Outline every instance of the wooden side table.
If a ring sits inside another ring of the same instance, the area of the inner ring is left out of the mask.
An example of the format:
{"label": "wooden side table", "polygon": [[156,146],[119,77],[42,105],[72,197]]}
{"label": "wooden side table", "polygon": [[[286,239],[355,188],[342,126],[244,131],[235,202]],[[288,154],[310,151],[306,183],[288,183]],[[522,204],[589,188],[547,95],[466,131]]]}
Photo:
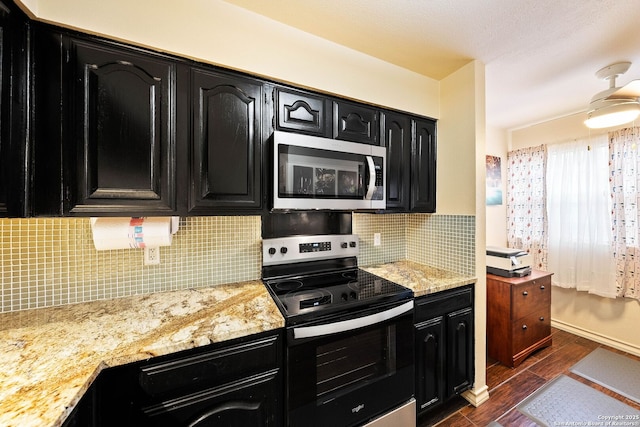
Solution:
{"label": "wooden side table", "polygon": [[552,345],[550,320],[551,302],[551,277],[553,273],[534,270],[530,275],[523,277],[508,278],[490,274],[486,274],[487,286],[487,339],[488,355],[509,367],[517,367],[525,358],[538,349]]}

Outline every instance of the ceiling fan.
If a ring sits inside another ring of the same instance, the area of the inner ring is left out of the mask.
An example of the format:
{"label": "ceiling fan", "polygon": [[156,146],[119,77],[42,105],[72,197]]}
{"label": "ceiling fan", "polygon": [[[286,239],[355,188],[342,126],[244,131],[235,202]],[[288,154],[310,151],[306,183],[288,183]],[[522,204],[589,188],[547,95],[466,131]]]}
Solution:
{"label": "ceiling fan", "polygon": [[605,67],[596,72],[596,77],[609,81],[609,89],[600,92],[592,97],[587,113],[587,120],[583,123],[590,128],[602,128],[616,126],[635,120],[640,114],[640,79],[634,80],[622,87],[616,87],[615,82],[616,78],[626,72],[632,64],[629,62],[618,62]]}

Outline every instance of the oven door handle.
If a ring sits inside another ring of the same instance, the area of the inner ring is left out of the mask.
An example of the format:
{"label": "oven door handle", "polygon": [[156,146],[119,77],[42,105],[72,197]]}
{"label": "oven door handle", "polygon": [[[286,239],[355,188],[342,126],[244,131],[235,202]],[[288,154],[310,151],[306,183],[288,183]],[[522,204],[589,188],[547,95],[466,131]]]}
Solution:
{"label": "oven door handle", "polygon": [[357,318],[320,325],[293,328],[293,335],[294,339],[312,338],[332,334],[334,334],[377,324],[401,315],[410,311],[414,308],[413,300],[394,308],[381,312]]}
{"label": "oven door handle", "polygon": [[376,184],[376,174],[374,161],[372,156],[366,156],[369,172],[369,181],[366,194],[364,200],[371,200],[376,189],[375,182]]}

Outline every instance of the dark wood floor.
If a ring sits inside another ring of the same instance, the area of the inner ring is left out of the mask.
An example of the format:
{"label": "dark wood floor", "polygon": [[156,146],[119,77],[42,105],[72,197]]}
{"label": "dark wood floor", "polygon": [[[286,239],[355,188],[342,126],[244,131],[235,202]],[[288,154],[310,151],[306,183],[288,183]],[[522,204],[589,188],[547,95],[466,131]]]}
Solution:
{"label": "dark wood floor", "polygon": [[[487,360],[487,384],[489,388],[490,400],[475,408],[462,398],[456,399],[434,414],[420,420],[419,427],[437,426],[442,427],[483,427],[495,420],[505,427],[534,427],[538,425],[520,413],[515,406],[532,393],[559,375],[563,374],[589,385],[635,408],[640,410],[640,405],[607,389],[569,372],[571,367],[597,347],[602,347],[615,352],[624,353],[617,350],[557,329],[552,329],[553,344],[549,348],[542,349],[528,357],[520,366],[514,369],[508,368],[493,360]],[[640,357],[626,354],[639,361]]]}

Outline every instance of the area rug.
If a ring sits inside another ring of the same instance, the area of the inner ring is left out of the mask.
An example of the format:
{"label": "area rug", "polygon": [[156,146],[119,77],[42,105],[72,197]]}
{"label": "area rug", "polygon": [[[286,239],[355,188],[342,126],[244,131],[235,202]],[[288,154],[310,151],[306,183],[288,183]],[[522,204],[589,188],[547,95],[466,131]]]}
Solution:
{"label": "area rug", "polygon": [[571,368],[570,371],[591,381],[609,389],[634,401],[640,403],[640,361],[635,360],[620,354],[601,348],[597,348]]}
{"label": "area rug", "polygon": [[553,427],[562,425],[566,426],[573,425],[577,426],[618,425],[614,422],[637,422],[640,418],[640,411],[633,408],[601,392],[565,375],[560,375],[535,392],[517,405],[517,409],[540,425]]}

